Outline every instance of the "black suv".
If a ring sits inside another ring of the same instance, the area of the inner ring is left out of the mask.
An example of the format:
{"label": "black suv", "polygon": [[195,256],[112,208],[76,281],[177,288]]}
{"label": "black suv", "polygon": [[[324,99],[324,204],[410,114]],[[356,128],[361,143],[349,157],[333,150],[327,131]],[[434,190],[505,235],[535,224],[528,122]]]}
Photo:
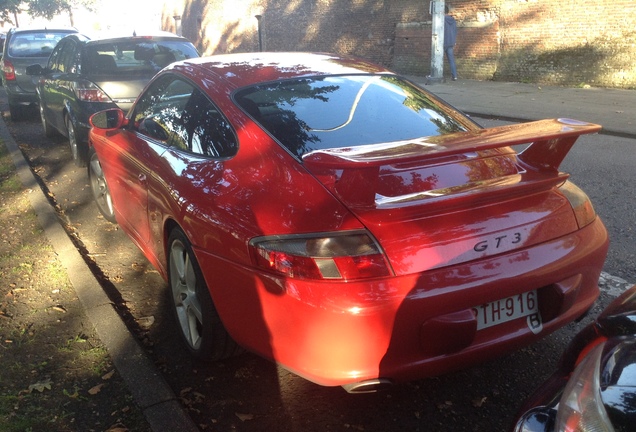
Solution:
{"label": "black suv", "polygon": [[6,90],[12,120],[19,120],[25,115],[24,106],[34,104],[38,102],[35,86],[32,77],[26,75],[25,70],[27,66],[37,63],[43,65],[47,63],[50,54],[59,40],[72,33],[77,33],[76,29],[35,29],[13,28],[7,32],[1,65],[2,73],[2,82]]}

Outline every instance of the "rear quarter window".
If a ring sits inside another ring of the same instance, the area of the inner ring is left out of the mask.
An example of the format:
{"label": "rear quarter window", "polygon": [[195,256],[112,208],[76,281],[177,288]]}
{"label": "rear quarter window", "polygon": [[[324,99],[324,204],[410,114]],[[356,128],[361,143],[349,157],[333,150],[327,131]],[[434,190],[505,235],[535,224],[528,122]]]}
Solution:
{"label": "rear quarter window", "polygon": [[153,83],[138,101],[133,114],[133,128],[141,134],[163,143],[167,146],[192,154],[213,158],[228,158],[234,156],[239,148],[234,130],[215,105],[196,87],[171,75],[164,75]]}

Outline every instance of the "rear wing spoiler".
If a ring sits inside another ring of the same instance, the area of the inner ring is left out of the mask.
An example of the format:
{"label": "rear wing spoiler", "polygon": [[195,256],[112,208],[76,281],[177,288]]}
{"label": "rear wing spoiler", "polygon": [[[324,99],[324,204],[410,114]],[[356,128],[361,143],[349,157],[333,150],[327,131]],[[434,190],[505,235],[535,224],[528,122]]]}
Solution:
{"label": "rear wing spoiler", "polygon": [[[464,204],[465,199],[484,201],[499,199],[505,196],[517,196],[549,189],[565,182],[569,174],[558,172],[559,167],[579,136],[601,131],[600,125],[569,119],[551,119],[538,121],[397,142],[392,142],[349,148],[318,150],[303,155],[303,164],[348,205],[359,208],[392,208],[444,201],[447,206]],[[419,191],[405,195],[389,197],[376,193],[381,167],[402,164],[435,165],[455,156],[529,143],[525,149],[517,154],[517,163],[522,170],[517,174],[437,190]]]}
{"label": "rear wing spoiler", "polygon": [[369,168],[389,164],[407,163],[430,158],[438,158],[522,144],[531,144],[518,155],[519,162],[527,169],[541,171],[556,171],[573,145],[580,135],[596,133],[602,129],[600,125],[562,118],[537,121],[437,136],[428,137],[412,140],[370,145],[353,148],[341,148],[314,151],[303,155],[303,163],[310,168],[324,169]]}

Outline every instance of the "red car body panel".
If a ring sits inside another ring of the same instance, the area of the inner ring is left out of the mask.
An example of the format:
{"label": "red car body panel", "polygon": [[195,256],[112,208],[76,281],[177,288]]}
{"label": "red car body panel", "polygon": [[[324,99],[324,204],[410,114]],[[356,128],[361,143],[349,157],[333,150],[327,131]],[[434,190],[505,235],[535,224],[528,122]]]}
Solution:
{"label": "red car body panel", "polygon": [[[205,253],[198,254],[201,264],[215,274],[214,300],[229,331],[237,341],[261,355],[276,361],[303,377],[323,385],[339,385],[383,377],[398,381],[437,375],[496,357],[532,342],[580,316],[592,305],[598,294],[598,260],[604,259],[607,244],[595,240],[606,235],[605,229],[599,221],[572,235],[534,248],[512,252],[462,266],[453,266],[428,272],[361,283],[316,283],[279,278],[244,267]],[[562,314],[544,322],[541,336],[532,333],[524,319],[478,331],[471,310],[481,304],[528,291],[539,288],[539,302],[547,301]]]}
{"label": "red car body panel", "polygon": [[[580,228],[571,205],[559,188],[569,177],[557,169],[578,135],[597,131],[599,126],[567,121],[547,121],[516,127],[481,130],[464,119],[469,131],[424,139],[417,143],[392,143],[360,149],[341,149],[310,154],[301,163],[231,100],[235,89],[263,81],[338,73],[390,73],[368,62],[301,55],[287,63],[278,54],[272,57],[224,56],[181,62],[162,72],[185,76],[206,92],[234,127],[240,151],[233,158],[216,160],[187,154],[150,142],[134,131],[91,129],[90,140],[98,154],[111,192],[118,222],[163,276],[167,278],[166,241],[171,226],[180,226],[191,241],[215,306],[228,332],[240,344],[321,385],[343,385],[382,377],[396,381],[435,375],[489,359],[532,342],[584,314],[598,297],[597,283],[608,248],[608,235],[599,217]],[[392,275],[359,281],[309,280],[280,276],[256,267],[250,254],[249,240],[262,236],[346,231],[368,229],[386,254]],[[536,335],[524,318],[479,330],[473,310],[486,303],[526,293],[536,289],[543,323]],[[533,145],[518,156],[509,146],[535,141]],[[460,114],[431,96],[450,116]]]}

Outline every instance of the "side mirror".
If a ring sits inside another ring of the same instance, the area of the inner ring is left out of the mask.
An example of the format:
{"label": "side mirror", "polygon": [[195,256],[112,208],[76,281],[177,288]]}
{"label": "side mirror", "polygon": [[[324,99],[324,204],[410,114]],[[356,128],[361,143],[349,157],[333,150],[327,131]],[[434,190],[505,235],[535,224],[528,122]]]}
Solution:
{"label": "side mirror", "polygon": [[26,75],[33,76],[41,76],[45,74],[46,69],[44,68],[39,64],[35,64],[26,67]]}
{"label": "side mirror", "polygon": [[102,111],[96,113],[91,116],[89,120],[89,124],[94,128],[107,130],[118,129],[125,125],[127,122],[124,113],[121,109],[117,108],[113,108]]}

